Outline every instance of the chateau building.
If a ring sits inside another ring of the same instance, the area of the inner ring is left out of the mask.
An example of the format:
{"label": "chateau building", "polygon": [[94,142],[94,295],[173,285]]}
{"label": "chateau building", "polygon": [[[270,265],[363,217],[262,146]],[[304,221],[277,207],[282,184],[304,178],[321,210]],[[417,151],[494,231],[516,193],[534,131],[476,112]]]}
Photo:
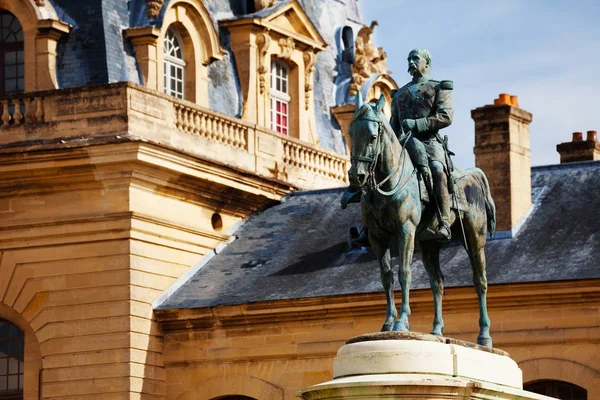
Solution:
{"label": "chateau building", "polygon": [[[374,261],[366,250],[347,248],[347,231],[361,219],[355,206],[340,215],[338,201],[349,166],[347,129],[354,110],[352,97],[359,89],[368,101],[385,95],[389,106],[395,83],[386,67],[386,53],[371,42],[376,23],[365,25],[355,0],[0,0],[0,399],[293,399],[300,388],[331,379],[334,352],[352,335],[379,330],[385,302]],[[527,388],[568,399],[600,399],[600,360],[597,344],[600,338],[600,274],[595,255],[600,250],[599,217],[582,211],[600,206],[599,149],[596,133],[574,134],[573,141],[559,145],[562,165],[531,168],[528,125],[532,117],[507,95],[474,111],[477,164],[487,172],[498,209],[499,236],[488,244],[489,303],[495,345],[508,351],[522,368]],[[447,249],[446,335],[473,341],[477,325],[475,303],[465,256],[458,247]],[[414,263],[413,330],[428,331],[432,305],[419,257]]]}

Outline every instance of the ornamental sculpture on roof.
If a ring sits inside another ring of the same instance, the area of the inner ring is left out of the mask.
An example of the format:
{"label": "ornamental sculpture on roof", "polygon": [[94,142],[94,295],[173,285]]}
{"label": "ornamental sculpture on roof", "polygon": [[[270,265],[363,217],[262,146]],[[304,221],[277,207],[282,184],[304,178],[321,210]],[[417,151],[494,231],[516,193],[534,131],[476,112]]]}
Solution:
{"label": "ornamental sculpture on roof", "polygon": [[387,74],[387,56],[381,47],[377,47],[371,43],[371,36],[374,30],[374,27],[378,25],[378,21],[373,21],[370,26],[361,28],[355,40],[355,60],[352,66],[352,83],[349,89],[350,94],[354,95],[363,84],[375,73],[383,74]]}

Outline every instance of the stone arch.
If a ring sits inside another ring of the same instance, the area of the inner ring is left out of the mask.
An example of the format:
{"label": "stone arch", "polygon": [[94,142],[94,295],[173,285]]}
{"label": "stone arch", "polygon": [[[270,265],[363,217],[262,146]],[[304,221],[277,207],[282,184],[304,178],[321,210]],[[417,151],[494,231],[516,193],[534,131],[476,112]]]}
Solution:
{"label": "stone arch", "polygon": [[195,44],[199,46],[199,53],[202,65],[207,65],[212,61],[222,59],[226,52],[221,48],[218,34],[213,24],[208,12],[201,0],[172,0],[162,9],[157,21],[157,25],[163,33],[163,37],[166,29],[179,15],[174,15],[173,13],[179,14],[183,12],[188,16],[188,21],[186,21],[186,28],[189,32],[198,36],[200,40]]}
{"label": "stone arch", "polygon": [[5,304],[0,302],[0,319],[4,319],[19,327],[24,332],[25,344],[25,352],[24,361],[25,365],[23,394],[25,399],[37,399],[39,395],[39,390],[40,374],[42,370],[42,360],[40,344],[32,328],[26,319],[12,308]]}
{"label": "stone arch", "polygon": [[25,87],[25,91],[49,90],[58,88],[56,76],[56,50],[57,42],[61,35],[69,31],[69,25],[59,20],[56,12],[49,0],[38,0],[39,5],[33,0],[0,0],[0,8],[12,13],[22,25],[24,36]]}
{"label": "stone arch", "polygon": [[216,59],[222,58],[224,51],[219,47],[218,36],[207,12],[201,2],[194,0],[177,0],[172,2],[161,11],[160,24],[161,28],[158,46],[158,90],[164,91],[163,74],[164,76],[163,45],[168,28],[176,30],[183,40],[184,58],[187,64],[185,82],[185,99],[196,103],[202,106],[208,107],[208,86],[209,82],[207,64]]}
{"label": "stone arch", "polygon": [[600,398],[600,371],[579,363],[568,360],[556,358],[539,358],[524,361],[519,363],[519,366],[523,372],[523,382],[527,383],[542,380],[555,380],[569,382],[588,390],[588,398],[593,399]]}
{"label": "stone arch", "polygon": [[252,376],[240,375],[226,375],[224,376],[214,377],[196,384],[188,391],[178,397],[178,400],[217,399],[225,396],[240,395],[262,400],[284,400],[284,393],[283,389],[273,384],[258,378]]}
{"label": "stone arch", "polygon": [[374,81],[368,89],[366,99],[379,99],[380,95],[383,94],[386,100],[386,102],[383,111],[388,119],[391,117],[392,90],[397,89],[398,86],[391,76],[387,75],[379,75]]}

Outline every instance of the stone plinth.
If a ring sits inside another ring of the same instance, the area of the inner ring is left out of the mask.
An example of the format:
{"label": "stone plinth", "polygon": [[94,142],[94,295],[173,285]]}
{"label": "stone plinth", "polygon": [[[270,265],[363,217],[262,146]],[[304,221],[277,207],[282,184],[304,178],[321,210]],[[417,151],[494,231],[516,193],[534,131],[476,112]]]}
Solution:
{"label": "stone plinth", "polygon": [[517,364],[503,350],[489,349],[471,343],[419,333],[382,332],[353,338],[340,348],[334,360],[334,380],[303,389],[297,395],[305,400],[336,399],[361,399],[365,400],[386,399],[417,399],[421,400],[448,399],[487,399],[538,400],[551,398],[522,390],[522,374]]}

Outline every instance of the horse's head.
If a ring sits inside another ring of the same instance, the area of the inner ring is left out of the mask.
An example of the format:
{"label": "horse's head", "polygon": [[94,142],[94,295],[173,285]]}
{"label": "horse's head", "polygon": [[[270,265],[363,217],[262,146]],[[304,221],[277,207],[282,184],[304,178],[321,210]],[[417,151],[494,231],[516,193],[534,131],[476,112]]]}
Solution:
{"label": "horse's head", "polygon": [[361,92],[359,90],[356,96],[355,112],[350,125],[351,147],[351,167],[348,173],[349,179],[351,186],[362,188],[366,185],[369,176],[375,167],[376,161],[382,150],[382,135],[386,126],[387,121],[382,111],[385,104],[385,99],[383,94],[376,103],[363,103]]}

